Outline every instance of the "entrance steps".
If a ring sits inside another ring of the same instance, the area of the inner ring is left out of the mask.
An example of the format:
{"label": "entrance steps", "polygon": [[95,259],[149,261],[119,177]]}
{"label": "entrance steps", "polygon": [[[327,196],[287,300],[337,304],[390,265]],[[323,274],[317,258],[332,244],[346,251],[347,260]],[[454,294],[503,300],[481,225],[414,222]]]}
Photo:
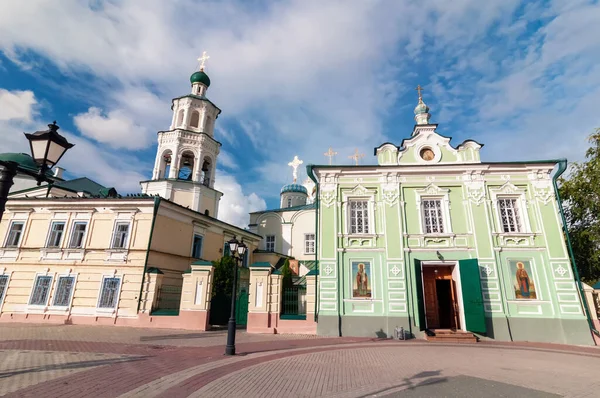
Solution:
{"label": "entrance steps", "polygon": [[479,340],[474,334],[460,330],[440,329],[428,329],[425,334],[425,340],[435,342],[460,343],[475,343]]}

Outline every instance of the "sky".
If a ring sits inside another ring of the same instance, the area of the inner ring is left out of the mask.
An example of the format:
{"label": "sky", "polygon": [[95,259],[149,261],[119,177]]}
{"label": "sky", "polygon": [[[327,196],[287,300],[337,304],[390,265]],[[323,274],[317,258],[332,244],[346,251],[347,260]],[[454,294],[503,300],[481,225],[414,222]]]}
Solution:
{"label": "sky", "polygon": [[[567,158],[571,161],[583,161],[588,137],[600,123],[600,4],[589,0],[520,1],[516,0],[373,0],[369,1],[319,0],[241,1],[158,0],[132,1],[74,0],[4,0],[0,2],[0,152],[30,152],[22,133],[45,129],[54,119],[61,127],[60,132],[76,145],[60,160],[69,177],[86,176],[106,186],[114,186],[121,194],[140,192],[139,181],[151,178],[156,149],[157,131],[168,129],[171,121],[171,99],[190,92],[189,76],[198,68],[197,58],[206,50],[209,56],[205,70],[212,82],[206,96],[222,110],[215,127],[215,138],[223,144],[217,161],[216,188],[224,193],[218,216],[242,228],[248,224],[248,212],[278,207],[280,186],[293,181],[288,164],[296,154],[307,164],[327,164],[324,153],[332,146],[337,164],[349,164],[355,148],[365,155],[361,164],[376,164],[372,149],[387,141],[398,144],[412,133],[417,84],[424,86],[423,97],[441,134],[452,137],[455,145],[470,137],[483,144],[482,161],[504,161]],[[299,169],[299,181],[306,179],[305,169]]]}

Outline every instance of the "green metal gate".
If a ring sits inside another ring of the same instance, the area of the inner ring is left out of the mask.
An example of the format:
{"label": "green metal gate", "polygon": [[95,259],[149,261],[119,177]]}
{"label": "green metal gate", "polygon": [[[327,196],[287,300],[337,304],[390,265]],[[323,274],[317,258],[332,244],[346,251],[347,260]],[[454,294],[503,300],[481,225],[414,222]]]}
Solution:
{"label": "green metal gate", "polygon": [[306,286],[293,286],[291,287],[283,288],[282,295],[282,304],[281,319],[306,319]]}
{"label": "green metal gate", "polygon": [[155,309],[151,312],[151,315],[179,315],[181,296],[182,287],[175,285],[161,285],[158,290],[158,294],[157,305]]}
{"label": "green metal gate", "polygon": [[248,309],[248,294],[246,290],[242,290],[238,296],[236,304],[236,325],[243,326],[247,325]]}

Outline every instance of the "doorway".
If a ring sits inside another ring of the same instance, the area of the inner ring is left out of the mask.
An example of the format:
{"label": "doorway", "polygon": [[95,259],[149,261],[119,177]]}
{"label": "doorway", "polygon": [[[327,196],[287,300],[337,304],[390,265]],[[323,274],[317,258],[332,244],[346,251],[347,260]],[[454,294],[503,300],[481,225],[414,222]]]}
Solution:
{"label": "doorway", "polygon": [[422,267],[423,287],[423,293],[425,306],[426,326],[429,329],[447,329],[456,330],[461,328],[459,316],[458,296],[456,284],[453,278],[454,265],[427,265]]}

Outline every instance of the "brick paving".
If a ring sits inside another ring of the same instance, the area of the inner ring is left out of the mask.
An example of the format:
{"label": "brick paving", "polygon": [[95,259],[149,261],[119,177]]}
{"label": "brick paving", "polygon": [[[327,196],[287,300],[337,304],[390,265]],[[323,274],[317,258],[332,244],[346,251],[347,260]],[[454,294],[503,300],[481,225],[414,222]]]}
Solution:
{"label": "brick paving", "polygon": [[418,391],[419,386],[431,383],[444,383],[462,376],[500,382],[568,396],[593,396],[600,388],[600,380],[596,374],[600,366],[600,349],[592,347],[575,347],[544,344],[520,344],[480,343],[472,345],[433,344],[415,340],[405,342],[360,338],[324,338],[317,336],[275,335],[250,335],[238,330],[237,349],[242,355],[227,357],[223,355],[226,331],[194,333],[187,331],[89,326],[61,326],[10,324],[0,326],[0,354],[3,360],[0,370],[0,395],[11,397],[187,397],[255,397],[274,396],[297,397],[356,397],[376,394],[380,396],[407,389]]}

